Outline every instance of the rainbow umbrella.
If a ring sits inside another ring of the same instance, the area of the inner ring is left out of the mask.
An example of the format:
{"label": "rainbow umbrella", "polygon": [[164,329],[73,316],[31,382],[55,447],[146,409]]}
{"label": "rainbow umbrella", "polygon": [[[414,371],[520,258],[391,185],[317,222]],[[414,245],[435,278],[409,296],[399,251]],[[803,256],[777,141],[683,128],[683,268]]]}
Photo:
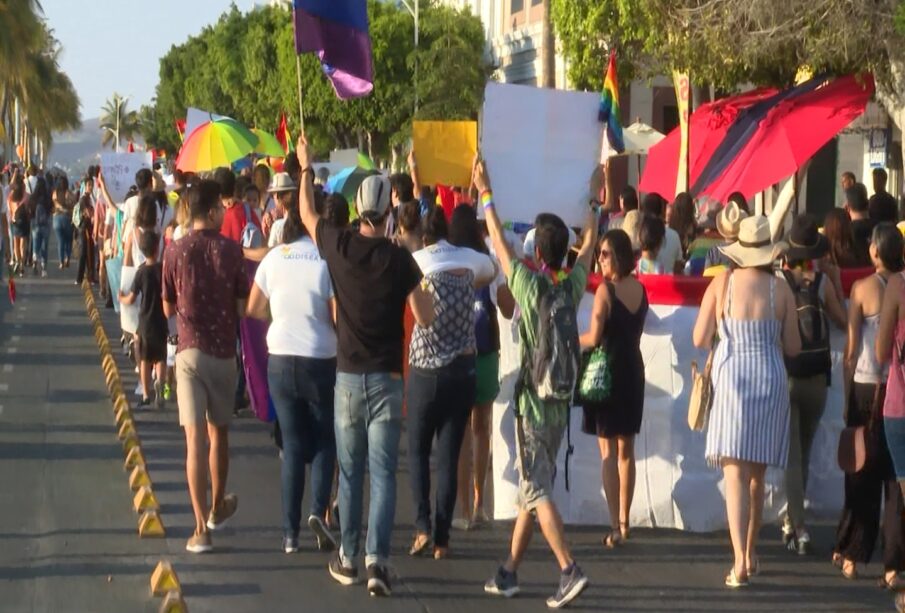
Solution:
{"label": "rainbow umbrella", "polygon": [[239,122],[228,118],[221,118],[207,122],[198,127],[186,138],[177,158],[176,167],[183,172],[199,172],[208,171],[221,167],[228,167],[237,160],[253,152],[258,143],[258,137]]}
{"label": "rainbow umbrella", "polygon": [[273,134],[256,128],[252,128],[251,132],[258,137],[258,143],[254,149],[254,153],[261,155],[280,158],[285,157],[286,153],[282,146]]}

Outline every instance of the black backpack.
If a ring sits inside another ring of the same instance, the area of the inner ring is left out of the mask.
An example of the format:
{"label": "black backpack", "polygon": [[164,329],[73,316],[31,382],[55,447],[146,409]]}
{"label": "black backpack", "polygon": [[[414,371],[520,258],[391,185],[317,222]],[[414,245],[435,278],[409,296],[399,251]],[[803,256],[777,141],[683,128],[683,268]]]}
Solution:
{"label": "black backpack", "polygon": [[784,270],[783,274],[794,294],[802,346],[801,354],[794,358],[786,358],[786,365],[789,376],[799,378],[806,378],[828,373],[831,369],[831,360],[829,336],[829,323],[819,295],[822,273],[817,272],[813,281],[805,279],[800,285],[790,271]]}
{"label": "black backpack", "polygon": [[538,298],[538,310],[536,335],[537,342],[530,360],[528,377],[539,399],[543,401],[571,401],[578,375],[581,360],[576,308],[570,289],[571,285],[551,284],[541,288]]}

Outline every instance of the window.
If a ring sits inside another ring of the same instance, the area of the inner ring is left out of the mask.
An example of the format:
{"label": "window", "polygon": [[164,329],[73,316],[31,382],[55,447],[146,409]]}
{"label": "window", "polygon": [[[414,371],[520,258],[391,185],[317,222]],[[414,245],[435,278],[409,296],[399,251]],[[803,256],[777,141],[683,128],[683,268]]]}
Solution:
{"label": "window", "polygon": [[531,0],[531,4],[532,6],[536,6],[542,4],[543,0]]}
{"label": "window", "polygon": [[511,0],[510,14],[514,14],[519,12],[524,9],[524,0]]}
{"label": "window", "polygon": [[679,125],[679,115],[678,106],[674,105],[664,105],[662,109],[662,119],[663,133],[667,134]]}

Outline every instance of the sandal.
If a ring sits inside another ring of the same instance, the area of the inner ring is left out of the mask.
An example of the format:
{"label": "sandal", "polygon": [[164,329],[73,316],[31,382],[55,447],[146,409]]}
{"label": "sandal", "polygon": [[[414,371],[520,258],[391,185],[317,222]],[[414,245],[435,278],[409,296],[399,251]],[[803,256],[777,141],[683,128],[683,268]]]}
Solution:
{"label": "sandal", "polygon": [[[856,580],[858,577],[857,567],[855,562],[848,560],[843,558],[840,565],[841,573],[844,578],[848,580]],[[885,579],[881,576],[881,580]],[[882,584],[880,587],[884,587]]]}
{"label": "sandal", "polygon": [[747,578],[743,579],[739,578],[736,573],[734,568],[734,566],[727,577],[726,577],[724,582],[726,587],[733,589],[737,589],[741,588],[748,587],[749,584]]}
{"label": "sandal", "polygon": [[746,569],[746,571],[749,577],[754,577],[760,575],[759,558],[755,558],[752,565]]}
{"label": "sandal", "polygon": [[623,539],[621,534],[619,531],[613,530],[603,539],[603,545],[608,549],[615,549],[623,544]]}
{"label": "sandal", "polygon": [[832,562],[833,566],[841,569],[843,565],[844,561],[844,557],[839,552],[834,552],[832,556]]}
{"label": "sandal", "polygon": [[885,574],[879,577],[877,581],[877,586],[883,589],[894,592],[901,592],[905,591],[905,583],[899,578],[898,574],[894,575],[892,579],[888,580]]}
{"label": "sandal", "polygon": [[409,552],[409,556],[419,556],[424,554],[431,548],[432,544],[430,537],[428,535],[418,533],[415,537]]}
{"label": "sandal", "polygon": [[440,560],[448,558],[449,554],[449,547],[441,547],[437,546],[433,548],[433,556],[434,560]]}

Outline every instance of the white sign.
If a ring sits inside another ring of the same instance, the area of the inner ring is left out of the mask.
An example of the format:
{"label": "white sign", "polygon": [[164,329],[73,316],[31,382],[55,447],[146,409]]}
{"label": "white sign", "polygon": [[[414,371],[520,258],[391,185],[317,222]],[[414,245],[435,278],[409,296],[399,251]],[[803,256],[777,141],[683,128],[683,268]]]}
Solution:
{"label": "white sign", "polygon": [[869,133],[868,148],[869,164],[871,168],[886,168],[888,159],[888,140],[889,134],[886,129],[882,129],[872,128]]}
{"label": "white sign", "polygon": [[341,169],[358,166],[359,152],[357,149],[343,149],[341,150],[333,150],[330,154],[330,164],[337,166]]}
{"label": "white sign", "polygon": [[496,208],[503,220],[531,224],[540,212],[556,213],[570,226],[580,227],[585,223],[589,197],[589,181],[600,160],[603,126],[598,120],[600,94],[547,89],[509,84],[489,83],[486,88],[482,120],[481,153],[486,162],[493,188]]}
{"label": "white sign", "polygon": [[152,156],[151,152],[137,152],[133,153],[101,153],[101,165],[103,177],[110,195],[113,199],[115,204],[121,204],[126,200],[126,196],[131,186],[135,185],[135,176],[138,170],[143,168],[152,169]]}

